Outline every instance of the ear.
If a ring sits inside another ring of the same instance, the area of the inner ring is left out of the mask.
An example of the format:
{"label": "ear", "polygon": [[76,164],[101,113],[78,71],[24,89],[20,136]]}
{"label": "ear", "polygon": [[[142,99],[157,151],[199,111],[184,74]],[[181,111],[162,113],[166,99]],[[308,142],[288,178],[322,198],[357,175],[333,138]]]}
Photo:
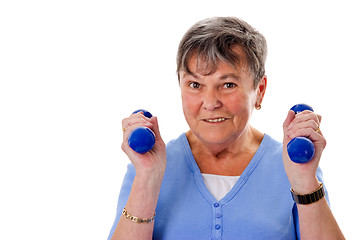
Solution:
{"label": "ear", "polygon": [[256,103],[257,105],[261,105],[262,102],[264,97],[267,85],[267,77],[265,74],[260,80],[257,86],[256,93],[257,91],[257,96]]}

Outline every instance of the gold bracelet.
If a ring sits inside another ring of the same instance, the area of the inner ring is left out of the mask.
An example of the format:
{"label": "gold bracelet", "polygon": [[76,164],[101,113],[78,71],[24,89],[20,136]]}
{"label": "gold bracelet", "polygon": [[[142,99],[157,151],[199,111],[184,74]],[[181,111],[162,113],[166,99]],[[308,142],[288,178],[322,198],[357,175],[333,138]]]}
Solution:
{"label": "gold bracelet", "polygon": [[122,215],[126,217],[126,219],[130,219],[132,222],[137,223],[149,223],[153,222],[155,218],[156,212],[153,213],[155,214],[151,217],[147,219],[144,219],[133,216],[124,208],[122,212]]}

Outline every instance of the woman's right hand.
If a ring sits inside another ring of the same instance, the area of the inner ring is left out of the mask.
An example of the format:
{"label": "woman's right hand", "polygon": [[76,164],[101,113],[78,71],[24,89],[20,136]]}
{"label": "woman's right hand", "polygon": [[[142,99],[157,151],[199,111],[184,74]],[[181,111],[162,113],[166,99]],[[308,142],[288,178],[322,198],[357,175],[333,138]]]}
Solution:
{"label": "woman's right hand", "polygon": [[[158,122],[156,117],[146,118],[141,111],[137,113],[133,114],[127,118],[123,119],[122,124],[123,134],[123,138],[122,149],[127,155],[134,166],[137,174],[143,173],[147,174],[152,173],[164,173],[166,165],[166,149],[165,144],[161,137]],[[143,154],[138,153],[131,149],[128,143],[128,138],[132,131],[137,128],[142,126],[150,129],[154,132],[155,136],[155,143],[153,148],[149,151]]]}

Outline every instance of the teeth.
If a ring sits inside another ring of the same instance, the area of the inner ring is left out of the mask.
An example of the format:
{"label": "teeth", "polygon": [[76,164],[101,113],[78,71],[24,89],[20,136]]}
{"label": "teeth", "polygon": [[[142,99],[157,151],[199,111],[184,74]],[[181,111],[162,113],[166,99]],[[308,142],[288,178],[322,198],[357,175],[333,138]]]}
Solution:
{"label": "teeth", "polygon": [[225,121],[225,118],[217,118],[215,119],[206,119],[207,122],[211,122],[212,123]]}

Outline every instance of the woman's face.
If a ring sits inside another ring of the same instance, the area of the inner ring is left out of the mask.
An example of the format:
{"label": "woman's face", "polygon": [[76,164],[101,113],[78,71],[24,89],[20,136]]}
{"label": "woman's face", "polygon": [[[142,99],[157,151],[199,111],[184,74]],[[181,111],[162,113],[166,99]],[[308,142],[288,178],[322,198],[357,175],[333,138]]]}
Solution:
{"label": "woman's face", "polygon": [[[209,75],[209,69],[206,69],[206,63],[198,61],[195,54],[190,60],[188,66],[190,73],[183,71],[180,72],[180,85],[184,115],[192,133],[202,142],[207,145],[230,144],[243,134],[247,128],[250,117],[256,103],[260,104],[266,87],[266,76],[262,79],[256,88],[254,86],[254,78],[245,62],[236,67],[220,61],[217,65],[216,71]],[[238,52],[243,55],[242,59],[246,59],[245,54],[241,48]]]}

